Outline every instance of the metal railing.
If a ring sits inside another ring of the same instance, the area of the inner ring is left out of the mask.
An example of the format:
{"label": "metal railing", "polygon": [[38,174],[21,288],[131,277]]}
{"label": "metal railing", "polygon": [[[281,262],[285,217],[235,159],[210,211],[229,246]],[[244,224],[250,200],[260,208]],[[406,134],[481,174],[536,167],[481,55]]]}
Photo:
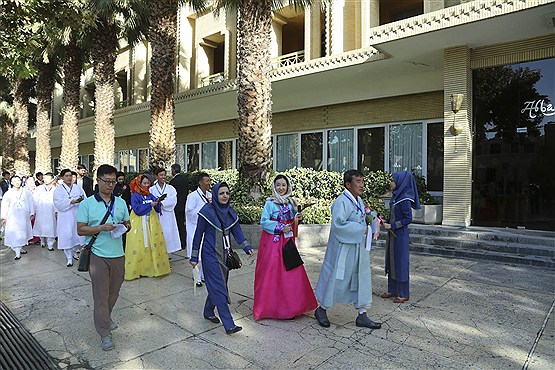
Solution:
{"label": "metal railing", "polygon": [[226,74],[225,76],[224,72],[220,72],[201,78],[199,87],[204,87],[215,83],[219,83],[225,80],[226,78]]}
{"label": "metal railing", "polygon": [[276,69],[293,65],[300,63],[305,61],[305,50],[295,52],[291,53],[272,58],[272,69]]}

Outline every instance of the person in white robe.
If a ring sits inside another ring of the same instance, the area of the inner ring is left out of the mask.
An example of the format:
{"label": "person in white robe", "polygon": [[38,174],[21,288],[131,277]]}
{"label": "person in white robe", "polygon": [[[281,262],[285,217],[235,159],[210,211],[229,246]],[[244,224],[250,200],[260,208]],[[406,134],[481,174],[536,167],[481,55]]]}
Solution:
{"label": "person in white robe", "polygon": [[[201,172],[198,177],[198,188],[187,196],[185,211],[186,215],[187,251],[187,257],[190,258],[192,254],[193,239],[198,221],[198,214],[200,210],[206,203],[211,202],[212,197],[210,191],[211,181],[210,177],[207,173]],[[197,287],[202,285],[203,274],[201,256],[200,250],[202,249],[202,240],[201,242],[201,248],[199,251],[199,260],[197,265],[198,271],[196,282]],[[193,276],[195,276],[194,271],[193,267]]]}
{"label": "person in white robe", "polygon": [[41,245],[43,248],[48,245],[48,251],[53,251],[56,235],[56,211],[54,207],[54,177],[52,173],[49,172],[43,175],[43,184],[36,187],[33,197],[35,206],[35,217],[33,229],[33,235],[40,238]]}
{"label": "person in white robe", "polygon": [[3,194],[0,218],[2,227],[4,227],[4,245],[10,247],[15,253],[15,260],[19,260],[22,254],[27,254],[27,251],[22,248],[28,244],[28,241],[33,237],[32,233],[31,220],[34,216],[34,204],[32,194],[26,189],[22,187],[22,179],[17,175],[12,177],[11,182],[11,187],[7,192]]}
{"label": "person in white robe", "polygon": [[63,182],[55,188],[53,197],[54,199],[54,206],[57,212],[57,224],[56,231],[58,239],[58,249],[63,249],[67,259],[67,267],[73,266],[73,259],[78,259],[76,253],[81,245],[84,244],[85,238],[77,234],[77,226],[76,221],[78,208],[81,201],[85,199],[85,193],[81,187],[76,184],[72,183],[72,171],[68,169],[63,169],[60,174]]}
{"label": "person in white robe", "polygon": [[179,235],[178,227],[174,213],[174,209],[177,203],[177,190],[171,185],[166,183],[166,170],[162,168],[157,168],[154,172],[156,180],[149,190],[151,194],[158,198],[165,194],[165,198],[161,202],[161,207],[159,215],[159,219],[166,244],[168,254],[181,250],[181,243]]}
{"label": "person in white robe", "polygon": [[320,305],[314,313],[319,324],[324,327],[331,326],[326,311],[336,303],[352,303],[358,312],[355,323],[357,327],[366,327],[372,329],[381,329],[381,323],[374,322],[366,315],[372,301],[372,290],[370,252],[366,250],[366,234],[367,230],[365,206],[361,198],[364,188],[364,176],[359,170],[349,170],[344,173],[344,182],[345,190],[334,202],[331,208],[332,219],[328,243],[321,271],[315,291],[315,295]]}

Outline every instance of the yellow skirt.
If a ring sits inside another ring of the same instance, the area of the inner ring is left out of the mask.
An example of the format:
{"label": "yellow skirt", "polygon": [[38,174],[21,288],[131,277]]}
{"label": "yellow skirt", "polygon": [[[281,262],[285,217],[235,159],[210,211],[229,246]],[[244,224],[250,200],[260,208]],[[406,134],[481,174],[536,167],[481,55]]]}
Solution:
{"label": "yellow skirt", "polygon": [[147,216],[138,216],[132,211],[130,217],[131,229],[126,238],[125,261],[125,280],[132,280],[142,276],[151,277],[163,276],[170,273],[170,266],[164,237],[157,213],[152,209],[147,220]]}

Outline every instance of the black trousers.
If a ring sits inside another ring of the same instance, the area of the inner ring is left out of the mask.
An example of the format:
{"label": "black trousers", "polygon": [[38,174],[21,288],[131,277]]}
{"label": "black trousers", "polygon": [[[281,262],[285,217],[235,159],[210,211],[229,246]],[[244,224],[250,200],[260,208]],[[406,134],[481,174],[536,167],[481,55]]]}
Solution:
{"label": "black trousers", "polygon": [[174,211],[178,228],[181,244],[181,249],[186,249],[186,235],[185,216],[185,212]]}

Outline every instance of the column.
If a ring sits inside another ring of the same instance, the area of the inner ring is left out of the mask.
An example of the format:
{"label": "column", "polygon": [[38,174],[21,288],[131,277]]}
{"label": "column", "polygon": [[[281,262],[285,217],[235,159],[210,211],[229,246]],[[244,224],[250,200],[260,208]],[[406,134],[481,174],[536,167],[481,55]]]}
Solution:
{"label": "column", "polygon": [[[471,221],[472,179],[472,155],[473,139],[471,134],[472,120],[471,110],[472,104],[472,93],[471,89],[472,73],[470,66],[470,49],[465,45],[444,50],[444,169],[443,225],[456,226],[469,226]],[[455,115],[451,108],[451,94],[463,94],[464,98],[461,108]],[[454,130],[450,127],[454,125],[459,130]]]}

